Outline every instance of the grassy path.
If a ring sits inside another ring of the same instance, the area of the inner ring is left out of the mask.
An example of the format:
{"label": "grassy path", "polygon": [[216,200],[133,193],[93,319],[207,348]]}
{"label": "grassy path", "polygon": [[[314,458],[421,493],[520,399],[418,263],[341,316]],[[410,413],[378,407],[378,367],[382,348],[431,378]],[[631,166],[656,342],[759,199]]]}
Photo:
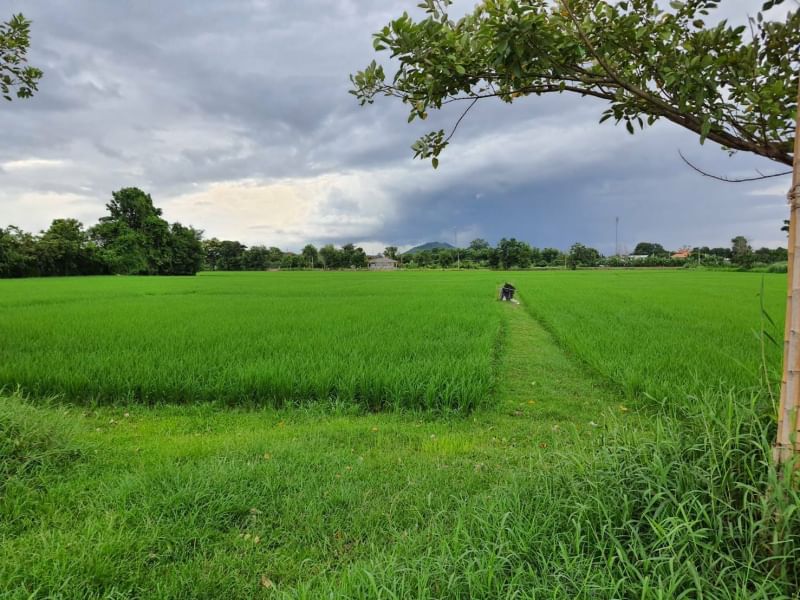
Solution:
{"label": "grassy path", "polygon": [[[617,400],[580,371],[521,306],[503,305],[508,327],[501,360],[497,405],[463,417],[446,418],[409,414],[348,415],[316,412],[312,409],[247,411],[216,408],[210,405],[162,407],[31,409],[9,403],[3,416],[40,427],[43,437],[74,423],[73,443],[81,449],[81,457],[63,464],[45,464],[29,479],[10,482],[0,498],[0,542],[6,558],[0,562],[0,596],[126,597],[243,597],[277,593],[289,596],[438,597],[461,594],[494,597],[510,594],[508,566],[493,534],[502,515],[529,509],[513,502],[538,502],[519,491],[557,463],[560,452],[582,453],[590,448],[606,420],[624,416]],[[457,568],[461,579],[452,579],[450,571]]]}

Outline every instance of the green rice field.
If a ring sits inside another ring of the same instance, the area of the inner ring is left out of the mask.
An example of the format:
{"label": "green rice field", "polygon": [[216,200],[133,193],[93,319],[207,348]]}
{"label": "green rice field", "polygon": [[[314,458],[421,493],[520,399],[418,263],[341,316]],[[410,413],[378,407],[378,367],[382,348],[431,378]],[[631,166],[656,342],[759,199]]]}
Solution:
{"label": "green rice field", "polygon": [[212,400],[229,404],[253,404],[277,406],[320,401],[356,404],[368,408],[470,409],[490,396],[501,323],[492,280],[431,276],[421,279],[406,275],[331,273],[226,273],[187,278],[97,278],[10,281],[0,284],[0,307],[5,317],[0,325],[0,384],[38,395],[61,395],[69,400],[103,402],[129,401],[186,403]]}
{"label": "green rice field", "polygon": [[[58,395],[72,401],[105,402],[187,403],[201,401],[278,406],[319,401],[355,404],[368,409],[471,409],[490,398],[503,325],[495,293],[504,280],[502,273],[218,273],[189,278],[83,278],[0,281],[0,385],[35,395]],[[775,324],[764,322],[773,338],[781,337],[783,277],[748,274],[621,271],[612,273],[511,273],[505,276],[518,285],[528,310],[559,335],[565,346],[601,375],[623,387],[631,397],[644,392],[666,397],[678,390],[692,393],[717,384],[753,388],[763,381],[762,359],[756,337],[762,325],[760,296],[762,281],[765,293],[764,309]],[[780,360],[779,347],[767,344],[768,366],[773,371]]]}
{"label": "green rice field", "polygon": [[[606,271],[571,272],[215,273],[189,278],[96,277],[0,281],[0,512],[0,598],[335,598],[794,599],[800,596],[800,499],[797,481],[779,478],[770,460],[778,376],[782,325],[785,275],[695,271]],[[520,305],[495,301],[504,280],[518,286]]]}

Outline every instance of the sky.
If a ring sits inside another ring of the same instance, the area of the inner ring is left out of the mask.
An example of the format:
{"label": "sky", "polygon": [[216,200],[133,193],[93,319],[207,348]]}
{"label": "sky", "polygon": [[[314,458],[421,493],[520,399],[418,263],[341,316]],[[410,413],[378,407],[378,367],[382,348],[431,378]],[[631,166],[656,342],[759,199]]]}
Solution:
{"label": "sky", "polygon": [[[166,219],[203,229],[205,236],[297,250],[307,243],[357,243],[373,254],[392,244],[404,249],[430,240],[462,245],[479,236],[495,244],[501,237],[515,237],[539,247],[567,248],[577,241],[613,254],[618,216],[620,250],[632,251],[638,241],[653,241],[673,250],[684,245],[729,246],[732,236],[745,235],[755,247],[787,245],[780,227],[787,214],[788,177],[735,185],[707,179],[690,170],[679,158],[678,150],[708,171],[735,177],[785,169],[757,156],[729,156],[711,142],[701,147],[694,135],[666,122],[632,136],[611,121],[599,124],[603,101],[564,95],[523,99],[512,105],[488,101],[478,103],[443,154],[438,170],[412,157],[410,146],[424,132],[451,125],[458,115],[449,109],[408,125],[403,104],[384,98],[364,108],[349,93],[349,76],[376,57],[370,35],[404,11],[418,15],[417,0],[188,0],[178,1],[0,0],[0,20],[20,11],[33,21],[29,62],[46,73],[34,98],[0,103],[0,227],[13,224],[30,231],[44,230],[54,218],[74,217],[91,226],[102,214],[113,190],[134,185],[150,193]],[[724,9],[735,19],[757,8],[755,0],[729,0]],[[454,13],[469,9],[474,2],[459,2]]]}

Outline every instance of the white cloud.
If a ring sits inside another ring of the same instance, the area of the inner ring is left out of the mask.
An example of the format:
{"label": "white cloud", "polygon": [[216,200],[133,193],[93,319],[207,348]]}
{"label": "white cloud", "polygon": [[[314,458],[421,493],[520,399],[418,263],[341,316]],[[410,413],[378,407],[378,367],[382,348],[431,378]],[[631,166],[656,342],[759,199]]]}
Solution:
{"label": "white cloud", "polygon": [[63,167],[68,165],[70,161],[58,159],[26,158],[28,159],[12,160],[0,163],[0,168],[5,171],[36,170],[58,168]]}

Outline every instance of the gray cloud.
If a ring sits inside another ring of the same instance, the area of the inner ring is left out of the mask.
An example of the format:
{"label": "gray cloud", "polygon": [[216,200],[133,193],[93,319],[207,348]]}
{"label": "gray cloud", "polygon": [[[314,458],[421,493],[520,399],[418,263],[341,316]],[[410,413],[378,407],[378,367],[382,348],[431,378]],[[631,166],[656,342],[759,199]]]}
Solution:
{"label": "gray cloud", "polygon": [[[743,156],[730,159],[715,146],[700,147],[692,136],[663,123],[634,137],[608,123],[598,126],[602,104],[593,100],[563,97],[531,98],[512,105],[481,103],[460,128],[438,171],[412,160],[409,146],[421,133],[453,123],[460,107],[453,106],[423,123],[406,124],[404,107],[388,100],[362,109],[348,93],[348,75],[372,59],[371,33],[404,10],[414,13],[416,1],[201,1],[172,3],[13,0],[3,11],[22,12],[34,20],[31,62],[46,71],[36,98],[0,105],[0,224],[14,223],[36,231],[58,216],[75,216],[90,222],[101,215],[111,190],[134,184],[152,193],[168,218],[198,225],[208,234],[297,249],[304,241],[406,245],[457,234],[458,238],[515,236],[540,246],[565,247],[578,240],[612,252],[614,217],[620,216],[623,241],[630,246],[645,238],[675,247],[685,243],[723,245],[734,235],[744,234],[758,243],[782,243],[779,227],[786,210],[777,182],[730,186],[701,178],[679,162],[678,148],[709,170],[733,175],[771,167],[762,160]],[[745,14],[746,0],[737,0],[726,11]]]}

